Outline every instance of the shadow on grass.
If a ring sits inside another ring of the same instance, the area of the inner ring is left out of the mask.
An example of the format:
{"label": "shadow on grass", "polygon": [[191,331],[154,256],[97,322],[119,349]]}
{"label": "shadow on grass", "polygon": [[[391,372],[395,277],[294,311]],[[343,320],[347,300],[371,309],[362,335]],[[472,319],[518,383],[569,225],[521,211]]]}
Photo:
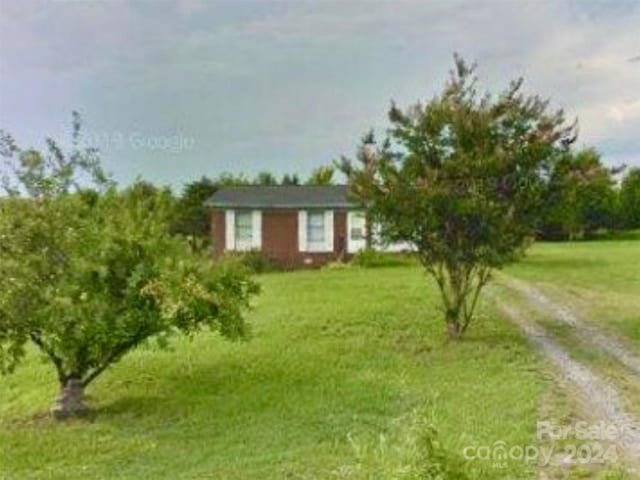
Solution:
{"label": "shadow on grass", "polygon": [[167,407],[174,403],[169,398],[153,395],[141,396],[143,395],[129,396],[125,395],[112,402],[92,408],[88,416],[91,421],[97,418],[116,417],[123,415],[130,417],[134,417],[155,416],[163,411],[167,411]]}
{"label": "shadow on grass", "polygon": [[[311,415],[320,418],[327,414],[331,404],[346,403],[352,408],[358,408],[358,395],[362,392],[380,391],[381,396],[387,387],[383,384],[373,384],[358,376],[347,375],[328,366],[322,357],[313,355],[303,359],[297,365],[290,357],[270,359],[229,359],[213,365],[203,364],[191,369],[187,375],[177,371],[167,372],[145,391],[144,387],[138,386],[135,391],[122,391],[120,396],[111,395],[95,408],[93,412],[98,421],[125,424],[130,421],[149,423],[161,420],[162,424],[190,423],[202,419],[215,424],[228,422],[233,418],[255,418],[261,416],[282,418]],[[127,369],[127,377],[135,376],[138,372],[133,369]]]}

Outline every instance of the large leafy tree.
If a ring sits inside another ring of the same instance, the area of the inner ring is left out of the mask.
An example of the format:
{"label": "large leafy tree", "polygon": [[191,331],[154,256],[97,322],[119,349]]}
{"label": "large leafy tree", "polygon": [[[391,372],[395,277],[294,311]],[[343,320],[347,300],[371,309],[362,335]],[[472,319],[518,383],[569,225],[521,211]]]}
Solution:
{"label": "large leafy tree", "polygon": [[478,92],[474,68],[456,56],[454,69],[442,92],[426,104],[420,103],[404,110],[392,104],[389,114],[391,126],[384,141],[378,143],[372,135],[365,136],[356,161],[343,159],[340,166],[350,182],[352,196],[366,206],[373,219],[381,224],[383,236],[390,240],[407,241],[414,245],[422,264],[435,279],[441,293],[447,329],[451,338],[460,338],[471,322],[480,293],[489,280],[492,270],[518,258],[534,232],[545,173],[574,139],[574,127],[566,124],[562,111],[549,111],[548,102],[536,96],[522,94],[522,80],[513,81],[506,90],[495,96]]}
{"label": "large leafy tree", "polygon": [[205,204],[206,200],[210,198],[219,188],[215,182],[204,176],[199,180],[185,184],[181,195],[176,203],[174,213],[172,220],[172,232],[184,235],[188,240],[193,250],[199,250],[208,244],[211,237],[210,232],[210,214],[209,209]]}
{"label": "large leafy tree", "polygon": [[24,356],[29,342],[35,345],[56,370],[61,392],[55,412],[61,418],[84,411],[83,393],[86,386],[131,350],[154,337],[162,347],[174,333],[192,334],[203,328],[212,329],[229,338],[242,338],[246,332],[243,311],[258,287],[238,267],[228,264],[215,264],[190,250],[184,241],[170,234],[168,224],[171,212],[171,199],[167,191],[152,191],[142,183],[121,192],[101,171],[95,151],[78,149],[80,122],[75,116],[73,150],[66,155],[54,140],[47,140],[47,151],[21,150],[9,135],[2,134],[0,146],[6,160],[3,181],[7,195],[0,202],[0,368],[3,374],[12,371]]}
{"label": "large leafy tree", "polygon": [[628,171],[622,181],[620,192],[620,206],[623,225],[627,228],[631,229],[636,228],[640,228],[640,168],[636,167]]}
{"label": "large leafy tree", "polygon": [[598,152],[591,148],[573,152],[568,152],[554,165],[549,177],[544,213],[544,222],[540,231],[545,238],[567,238],[571,240],[581,239],[601,229],[615,228],[618,222],[617,194],[614,188],[615,184],[613,176],[618,170],[605,167]]}

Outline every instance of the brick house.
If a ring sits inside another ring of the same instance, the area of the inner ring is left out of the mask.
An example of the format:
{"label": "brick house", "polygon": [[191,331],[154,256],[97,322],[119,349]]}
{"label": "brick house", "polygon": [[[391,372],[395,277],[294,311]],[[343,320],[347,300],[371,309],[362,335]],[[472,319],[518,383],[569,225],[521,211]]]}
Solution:
{"label": "brick house", "polygon": [[[221,188],[206,203],[211,209],[211,230],[215,256],[222,256],[225,252],[258,250],[284,267],[319,266],[338,259],[347,260],[366,246],[366,225],[364,212],[348,199],[348,186],[242,186]],[[373,236],[378,249],[388,251],[403,251],[412,249],[408,244],[400,243],[380,245]]]}
{"label": "brick house", "polygon": [[347,198],[347,186],[241,186],[220,188],[206,203],[211,209],[211,230],[215,255],[219,256],[226,252],[255,250],[263,252],[269,258],[285,267],[318,266],[337,259],[347,259],[366,246],[364,213]]}

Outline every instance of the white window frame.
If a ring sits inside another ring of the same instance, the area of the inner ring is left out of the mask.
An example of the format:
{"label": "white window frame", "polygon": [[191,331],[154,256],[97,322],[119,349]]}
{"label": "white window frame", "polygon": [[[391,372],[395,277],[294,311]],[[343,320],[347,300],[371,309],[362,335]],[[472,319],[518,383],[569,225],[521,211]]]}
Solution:
{"label": "white window frame", "polygon": [[[347,212],[347,253],[356,253],[366,248],[366,241],[367,229],[365,211],[355,210]],[[361,230],[361,237],[357,238],[353,237],[352,232],[357,229]]]}
{"label": "white window frame", "polygon": [[[322,252],[326,250],[326,237],[325,233],[327,228],[324,211],[311,210],[307,212],[307,249],[311,252]],[[322,224],[316,226],[312,225],[315,220],[319,220]],[[318,236],[314,239],[311,237],[314,230]]]}
{"label": "white window frame", "polygon": [[[260,250],[262,245],[262,212],[259,210],[249,210],[244,209],[240,210],[225,210],[225,249],[228,251],[237,251]],[[245,217],[244,220],[250,225],[251,231],[250,237],[246,238],[239,238],[238,231],[238,222],[241,217]],[[251,215],[247,222],[246,214]]]}
{"label": "white window frame", "polygon": [[[237,210],[235,213],[234,226],[235,250],[240,251],[247,251],[253,249],[253,239],[254,235],[253,228],[253,215],[251,210]],[[241,239],[240,230],[248,230],[249,236]],[[245,225],[240,224],[241,220],[244,220]]]}
{"label": "white window frame", "polygon": [[[333,252],[334,248],[334,214],[333,210],[322,210],[314,209],[312,210],[300,210],[298,213],[298,248],[300,252],[318,253]],[[309,217],[314,216],[320,214],[323,216],[323,231],[322,240],[318,239],[312,242],[309,238]]]}

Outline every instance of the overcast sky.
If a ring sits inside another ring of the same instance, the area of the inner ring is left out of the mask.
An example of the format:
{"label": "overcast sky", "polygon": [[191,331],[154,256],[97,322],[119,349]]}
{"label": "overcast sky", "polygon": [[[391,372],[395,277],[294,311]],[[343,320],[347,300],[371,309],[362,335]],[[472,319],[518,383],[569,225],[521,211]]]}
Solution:
{"label": "overcast sky", "polygon": [[261,170],[306,173],[342,154],[352,155],[362,133],[371,127],[384,128],[391,98],[404,105],[432,97],[445,81],[454,50],[479,63],[479,76],[489,90],[505,86],[510,79],[524,75],[527,89],[552,99],[552,103],[580,121],[580,142],[600,148],[609,164],[640,164],[640,0],[575,1],[362,1],[358,2],[148,1],[141,2],[0,0],[0,128],[10,131],[22,146],[41,146],[43,137],[68,138],[72,109],[82,112],[89,140],[101,149],[106,166],[120,182],[129,182],[137,176],[172,185],[225,171],[255,173]]}

